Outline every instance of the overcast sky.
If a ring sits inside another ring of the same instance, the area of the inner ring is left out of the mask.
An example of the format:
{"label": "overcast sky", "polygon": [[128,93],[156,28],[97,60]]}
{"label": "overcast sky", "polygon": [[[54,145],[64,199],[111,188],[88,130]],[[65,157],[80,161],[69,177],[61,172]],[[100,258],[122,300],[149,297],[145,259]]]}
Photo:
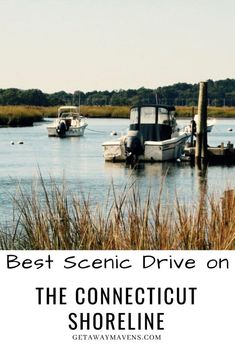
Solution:
{"label": "overcast sky", "polygon": [[0,88],[14,87],[23,89],[38,88],[46,92],[53,92],[61,90],[72,92],[79,89],[83,91],[121,89],[145,87],[154,88],[179,82],[196,83],[210,78],[215,80],[235,77],[235,0],[41,0],[0,0]]}

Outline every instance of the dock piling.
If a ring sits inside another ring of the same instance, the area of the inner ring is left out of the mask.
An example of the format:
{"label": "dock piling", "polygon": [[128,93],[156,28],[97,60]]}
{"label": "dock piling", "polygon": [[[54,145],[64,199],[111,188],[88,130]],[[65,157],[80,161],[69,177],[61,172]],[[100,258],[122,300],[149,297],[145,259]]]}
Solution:
{"label": "dock piling", "polygon": [[192,148],[194,145],[194,139],[196,124],[194,118],[195,114],[194,109],[194,105],[192,108],[192,114],[191,112],[192,117],[191,124],[191,131],[190,144]]}
{"label": "dock piling", "polygon": [[196,141],[196,145],[195,158],[197,163],[206,162],[207,156],[207,82],[200,82],[199,89],[198,113],[197,134]]}

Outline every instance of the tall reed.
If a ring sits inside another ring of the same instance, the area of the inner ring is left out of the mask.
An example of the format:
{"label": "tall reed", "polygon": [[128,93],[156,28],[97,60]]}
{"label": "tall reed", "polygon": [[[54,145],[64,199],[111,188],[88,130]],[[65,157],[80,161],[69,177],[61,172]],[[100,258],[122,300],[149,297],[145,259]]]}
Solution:
{"label": "tall reed", "polygon": [[61,249],[112,250],[152,250],[156,249],[171,250],[235,249],[235,195],[233,191],[226,192],[221,200],[213,197],[203,199],[190,208],[180,204],[176,198],[175,204],[170,204],[165,207],[162,203],[161,193],[154,199],[151,189],[143,200],[138,190],[134,185],[125,188],[119,195],[113,186],[105,206],[99,204],[95,205],[88,197],[70,195],[64,186],[60,187],[51,181],[51,187],[47,187],[41,177],[42,195],[39,196],[38,189],[34,186],[31,192],[27,193],[21,189],[14,201],[18,216],[10,229],[0,228],[0,249]]}

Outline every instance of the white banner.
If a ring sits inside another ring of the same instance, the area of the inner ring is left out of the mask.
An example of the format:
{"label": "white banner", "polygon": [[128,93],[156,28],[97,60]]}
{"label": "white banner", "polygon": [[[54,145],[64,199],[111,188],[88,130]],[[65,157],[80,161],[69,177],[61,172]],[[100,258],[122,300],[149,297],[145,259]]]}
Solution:
{"label": "white banner", "polygon": [[1,251],[0,256],[1,285],[0,298],[1,313],[0,320],[1,344],[5,352],[39,353],[44,352],[72,352],[85,351],[120,352],[120,348],[125,352],[129,349],[148,349],[148,352],[206,352],[234,352],[234,300],[235,296],[234,269],[234,251],[228,251],[49,251]]}

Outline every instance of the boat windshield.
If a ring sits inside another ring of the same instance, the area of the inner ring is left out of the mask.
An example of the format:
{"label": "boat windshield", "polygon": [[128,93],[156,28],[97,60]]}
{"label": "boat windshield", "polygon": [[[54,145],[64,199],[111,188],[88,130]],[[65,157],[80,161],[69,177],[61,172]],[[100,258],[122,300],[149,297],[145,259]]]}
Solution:
{"label": "boat windshield", "polygon": [[138,122],[138,108],[132,108],[130,112],[130,120],[131,124],[137,124]]}
{"label": "boat windshield", "polygon": [[72,106],[63,106],[58,109],[58,117],[65,116],[69,116],[69,115],[71,116],[77,114],[75,115],[79,114],[79,110],[78,107]]}
{"label": "boat windshield", "polygon": [[142,107],[141,110],[141,124],[155,124],[156,118],[156,111],[155,107]]}
{"label": "boat windshield", "polygon": [[69,119],[73,118],[74,119],[79,117],[79,114],[74,112],[62,112],[59,116],[59,117],[64,118],[71,118]]}
{"label": "boat windshield", "polygon": [[167,107],[151,106],[142,106],[140,107],[133,107],[130,112],[130,123],[133,124],[138,124],[139,111],[140,113],[140,124],[156,124],[157,121],[160,124],[169,124],[171,120],[174,120],[174,110],[172,109],[167,109]]}
{"label": "boat windshield", "polygon": [[158,109],[158,122],[161,123],[166,123],[169,119],[169,117],[168,110],[164,108],[160,107]]}

